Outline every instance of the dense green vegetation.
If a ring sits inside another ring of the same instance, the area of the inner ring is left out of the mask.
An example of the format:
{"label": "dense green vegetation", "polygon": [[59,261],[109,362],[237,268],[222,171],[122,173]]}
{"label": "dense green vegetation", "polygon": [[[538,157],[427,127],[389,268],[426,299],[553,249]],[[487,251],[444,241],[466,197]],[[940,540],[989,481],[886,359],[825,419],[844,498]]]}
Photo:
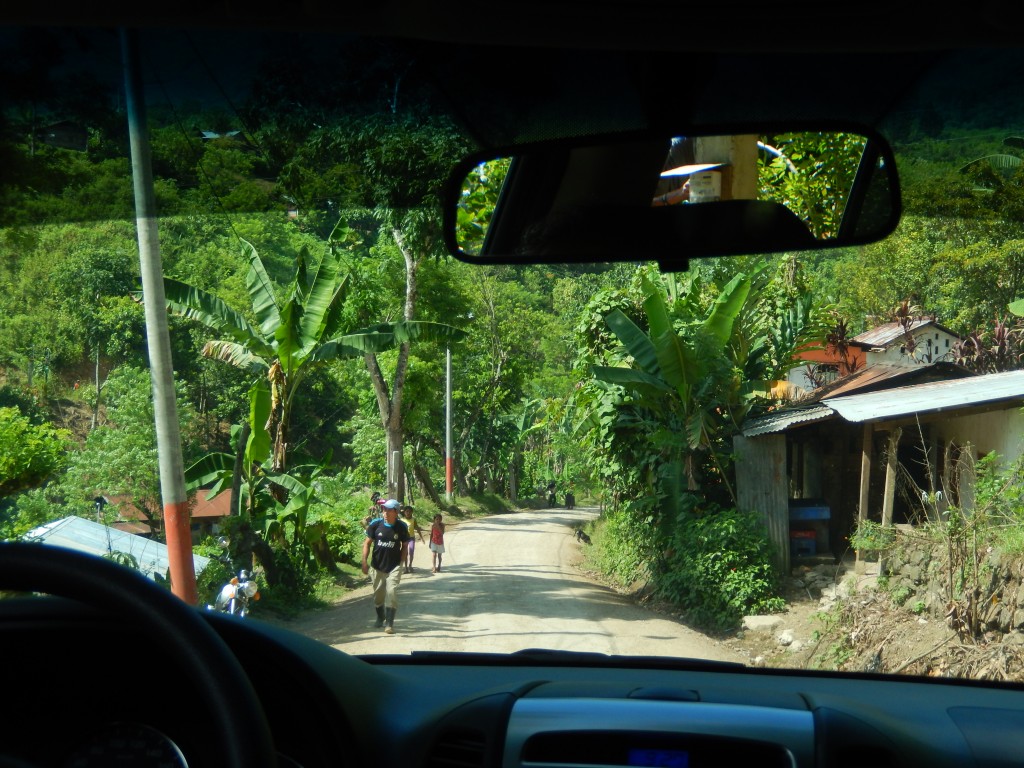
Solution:
{"label": "dense green vegetation", "polygon": [[[439,114],[425,85],[384,72],[364,72],[343,83],[325,83],[292,60],[270,56],[248,100],[231,111],[165,109],[150,116],[163,265],[167,283],[185,463],[195,491],[231,494],[230,559],[259,562],[270,600],[303,599],[357,556],[361,521],[372,490],[391,490],[431,509],[455,510],[471,496],[527,505],[551,479],[605,510],[597,536],[607,574],[625,584],[645,581],[705,626],[728,627],[745,611],[779,607],[771,554],[751,510],[736,510],[730,440],[744,418],[770,405],[771,385],[786,376],[801,345],[860,331],[903,306],[905,315],[927,313],[968,338],[960,357],[983,371],[1018,366],[1021,338],[1005,308],[1021,295],[1024,274],[1023,177],[970,161],[1008,150],[989,132],[953,144],[929,121],[901,124],[897,136],[909,213],[893,239],[852,251],[702,261],[685,274],[661,275],[649,265],[474,267],[444,257],[436,197],[449,164],[473,145],[454,123]],[[0,537],[11,538],[66,514],[94,516],[93,499],[101,494],[137,509],[161,536],[158,477],[124,125],[94,107],[114,98],[97,83],[77,83],[74,100],[54,67],[40,65],[20,105],[3,114],[0,255]],[[456,507],[443,501],[445,356],[451,349]],[[42,142],[39,100],[48,103],[48,118],[85,127],[85,151]],[[809,211],[823,231],[833,225],[834,211]],[[203,542],[203,554],[223,554],[215,542]]]}

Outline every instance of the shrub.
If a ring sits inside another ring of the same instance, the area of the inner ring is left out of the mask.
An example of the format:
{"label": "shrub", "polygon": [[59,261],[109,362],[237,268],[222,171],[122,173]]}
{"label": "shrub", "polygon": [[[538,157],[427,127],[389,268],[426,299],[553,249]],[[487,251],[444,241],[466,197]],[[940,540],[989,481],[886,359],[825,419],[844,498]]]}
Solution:
{"label": "shrub", "polygon": [[0,407],[0,495],[5,496],[40,485],[49,477],[61,469],[66,462],[66,453],[69,442],[69,433],[47,424],[33,424],[31,419],[12,407]]}
{"label": "shrub", "polygon": [[196,577],[200,605],[213,604],[217,595],[224,584],[236,575],[224,558],[225,550],[220,544],[211,538],[207,539],[193,547],[193,553],[210,559],[209,563]]}
{"label": "shrub", "polygon": [[857,529],[850,536],[850,544],[856,550],[862,553],[879,553],[891,551],[895,543],[895,529],[891,527],[883,527],[879,522],[868,520],[858,521]]}
{"label": "shrub", "polygon": [[62,518],[75,510],[70,510],[58,500],[51,499],[46,488],[36,488],[11,497],[0,498],[0,540],[18,540],[32,529],[49,522]]}
{"label": "shrub", "polygon": [[332,554],[341,563],[360,563],[364,531],[362,521],[370,507],[370,493],[344,476],[318,478],[317,496],[310,508],[308,523],[317,523],[322,527]]}
{"label": "shrub", "polygon": [[736,628],[744,615],[775,612],[784,609],[784,601],[778,595],[779,580],[773,561],[773,549],[759,514],[732,509],[720,509],[712,504],[684,513],[676,525],[663,531],[661,553],[655,560],[655,588],[658,596],[681,608],[690,620],[710,630],[727,630]]}
{"label": "shrub", "polygon": [[621,586],[629,586],[646,576],[647,553],[651,551],[652,544],[649,525],[641,520],[640,524],[634,510],[621,508],[604,512],[594,540],[597,550],[596,563],[601,572]]}

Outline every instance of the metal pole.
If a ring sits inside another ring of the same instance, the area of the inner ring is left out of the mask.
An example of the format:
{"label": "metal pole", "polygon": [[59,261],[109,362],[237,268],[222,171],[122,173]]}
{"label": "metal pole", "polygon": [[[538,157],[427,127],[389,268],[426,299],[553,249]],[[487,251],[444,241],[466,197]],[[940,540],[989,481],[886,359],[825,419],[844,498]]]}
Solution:
{"label": "metal pole", "polygon": [[164,524],[172,592],[193,606],[199,603],[191,544],[190,518],[185,489],[183,462],[175,393],[154,195],[149,143],[141,81],[137,31],[121,30],[125,75],[126,99],[146,326],[152,382]]}
{"label": "metal pole", "polygon": [[446,350],[446,364],[445,427],[446,431],[445,446],[446,501],[450,504],[453,500],[453,469],[452,446],[452,396],[451,351],[449,346]]}

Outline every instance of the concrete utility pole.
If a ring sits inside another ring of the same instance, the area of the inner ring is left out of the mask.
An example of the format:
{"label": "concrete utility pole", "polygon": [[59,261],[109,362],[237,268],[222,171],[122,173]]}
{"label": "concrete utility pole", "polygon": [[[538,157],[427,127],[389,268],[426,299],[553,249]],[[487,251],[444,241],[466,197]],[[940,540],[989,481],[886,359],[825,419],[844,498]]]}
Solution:
{"label": "concrete utility pole", "polygon": [[122,30],[121,35],[134,190],[147,337],[153,393],[164,523],[172,592],[193,606],[199,603],[191,544],[190,517],[185,489],[183,462],[175,393],[154,194],[149,142],[140,72],[137,31]]}
{"label": "concrete utility pole", "polygon": [[446,491],[446,501],[451,504],[454,498],[453,487],[452,424],[452,395],[451,350],[449,346],[446,350],[446,382],[445,405],[445,469]]}

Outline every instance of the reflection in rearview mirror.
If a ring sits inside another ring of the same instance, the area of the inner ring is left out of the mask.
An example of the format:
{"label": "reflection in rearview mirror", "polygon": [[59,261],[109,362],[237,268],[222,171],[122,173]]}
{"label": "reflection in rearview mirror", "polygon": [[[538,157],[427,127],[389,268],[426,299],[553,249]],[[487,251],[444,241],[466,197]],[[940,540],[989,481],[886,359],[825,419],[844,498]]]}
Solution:
{"label": "reflection in rearview mirror", "polygon": [[637,140],[531,146],[462,167],[457,199],[448,213],[458,258],[499,262],[655,259],[675,269],[691,257],[819,248],[874,241],[890,233],[898,220],[898,187],[891,152],[884,142],[858,132],[806,131],[786,133],[643,137]]}

